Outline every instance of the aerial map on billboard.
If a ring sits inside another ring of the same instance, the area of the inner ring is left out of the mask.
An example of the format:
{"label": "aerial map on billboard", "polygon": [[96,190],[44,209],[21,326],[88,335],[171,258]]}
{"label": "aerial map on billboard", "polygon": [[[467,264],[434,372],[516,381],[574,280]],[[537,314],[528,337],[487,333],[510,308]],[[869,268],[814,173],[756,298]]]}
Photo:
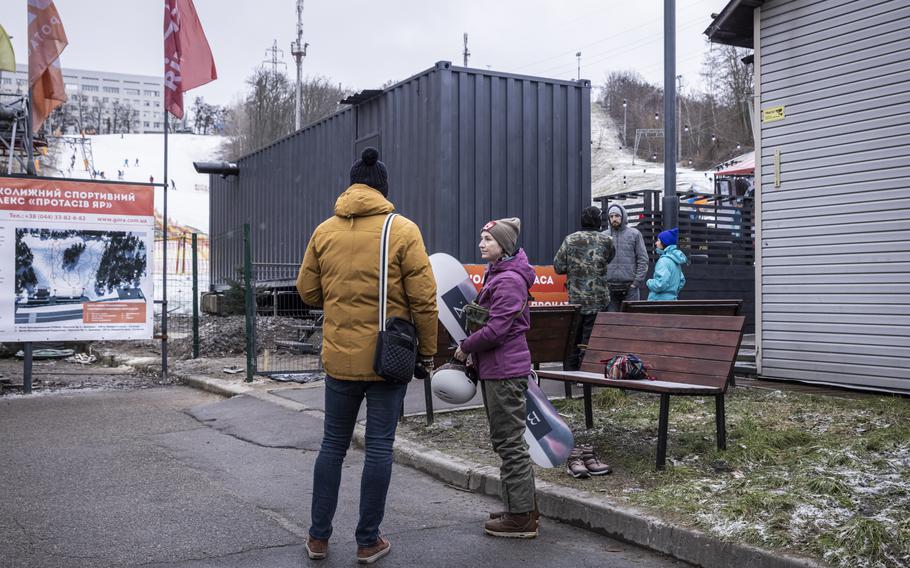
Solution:
{"label": "aerial map on billboard", "polygon": [[107,339],[150,339],[153,332],[153,285],[151,263],[154,241],[154,190],[151,186],[27,178],[0,177],[0,341],[96,340]]}

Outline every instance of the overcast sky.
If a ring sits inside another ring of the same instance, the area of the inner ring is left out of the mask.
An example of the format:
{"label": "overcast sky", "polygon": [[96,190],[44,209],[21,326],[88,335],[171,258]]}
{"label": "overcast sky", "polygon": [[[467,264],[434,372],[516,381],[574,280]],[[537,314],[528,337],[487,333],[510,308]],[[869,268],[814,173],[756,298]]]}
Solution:
{"label": "overcast sky", "polygon": [[[576,51],[582,51],[581,75],[599,86],[610,71],[635,69],[651,82],[662,82],[663,0],[462,0],[455,2],[424,0],[346,1],[306,0],[304,8],[304,41],[310,43],[304,65],[304,75],[322,75],[355,90],[378,87],[389,80],[403,80],[444,59],[462,65],[463,33],[469,33],[470,66],[522,74],[564,79],[575,78],[577,71]],[[163,67],[163,0],[55,0],[70,42],[61,58],[63,67],[154,75],[160,75]],[[213,52],[220,79],[190,92],[190,96],[204,96],[207,101],[224,105],[244,91],[244,79],[269,56],[265,53],[276,39],[289,76],[294,77],[294,63],[288,48],[296,33],[296,0],[194,0]],[[720,12],[727,0],[677,0],[677,74],[684,75],[684,89],[699,85],[705,43],[704,29],[709,25],[711,12]],[[26,63],[26,0],[0,0],[0,21],[12,36],[18,63]]]}

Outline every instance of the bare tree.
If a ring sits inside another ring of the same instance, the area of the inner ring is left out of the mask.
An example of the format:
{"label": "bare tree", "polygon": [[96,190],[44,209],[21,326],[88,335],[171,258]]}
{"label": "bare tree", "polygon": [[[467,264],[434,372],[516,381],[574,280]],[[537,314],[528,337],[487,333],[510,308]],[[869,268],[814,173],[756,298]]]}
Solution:
{"label": "bare tree", "polygon": [[[749,109],[752,92],[752,68],[741,60],[749,51],[729,46],[714,46],[708,44],[703,74],[707,92],[686,91],[678,94],[681,109],[680,118],[681,139],[680,157],[698,167],[711,167],[753,147]],[[663,92],[660,87],[648,83],[637,73],[631,71],[611,72],[601,90],[600,102],[621,133],[625,119],[626,131],[626,142],[630,147],[634,144],[636,128],[663,128]],[[658,139],[645,139],[644,147],[639,149],[638,158],[649,159],[655,154],[659,162],[663,156],[663,140]]]}
{"label": "bare tree", "polygon": [[[223,130],[229,138],[222,149],[222,153],[226,159],[236,159],[245,154],[262,147],[293,131],[294,125],[295,85],[282,73],[259,67],[247,81],[248,91],[244,99],[231,104],[220,112],[213,113],[215,120],[223,125]],[[306,78],[302,86],[302,123],[309,124],[337,111],[340,107],[339,102],[347,92],[339,86],[335,86],[327,77]]]}

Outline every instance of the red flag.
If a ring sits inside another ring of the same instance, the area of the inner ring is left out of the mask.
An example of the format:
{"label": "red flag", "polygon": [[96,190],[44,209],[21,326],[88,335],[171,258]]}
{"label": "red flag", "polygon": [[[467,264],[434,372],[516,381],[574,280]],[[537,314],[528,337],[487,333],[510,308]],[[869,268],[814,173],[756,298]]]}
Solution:
{"label": "red flag", "polygon": [[59,62],[59,57],[68,42],[61,20],[52,0],[28,0],[29,84],[31,92],[32,118],[32,131],[37,132],[53,110],[62,104],[66,99],[65,87]]}
{"label": "red flag", "polygon": [[183,93],[216,79],[217,75],[212,54],[194,6],[192,0],[165,0],[164,37],[165,68],[164,75],[165,109],[175,117],[182,118],[184,113],[183,102]]}

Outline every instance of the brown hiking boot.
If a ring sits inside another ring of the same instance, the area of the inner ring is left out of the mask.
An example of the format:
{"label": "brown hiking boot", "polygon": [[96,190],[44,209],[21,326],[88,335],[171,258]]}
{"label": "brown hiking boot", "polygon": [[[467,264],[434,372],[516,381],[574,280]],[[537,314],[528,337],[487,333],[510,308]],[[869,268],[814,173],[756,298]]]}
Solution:
{"label": "brown hiking boot", "polygon": [[389,541],[382,537],[378,537],[380,538],[372,545],[364,547],[358,546],[357,553],[357,561],[361,564],[370,564],[375,562],[389,553],[391,547]]}
{"label": "brown hiking boot", "polygon": [[589,473],[594,476],[606,475],[612,472],[611,467],[607,464],[600,461],[597,457],[594,451],[593,446],[589,445],[581,446],[580,445],[582,462]]}
{"label": "brown hiking boot", "polygon": [[[540,511],[537,510],[537,501],[535,498],[534,503],[534,509],[530,514],[534,516],[534,520],[537,521],[537,528],[540,528]],[[501,519],[503,515],[505,515],[507,511],[495,511],[490,514],[490,519]]]}
{"label": "brown hiking boot", "polygon": [[306,549],[308,557],[315,560],[327,558],[328,543],[327,540],[316,539],[312,537],[308,537],[306,544]]}
{"label": "brown hiking boot", "polygon": [[575,478],[587,478],[591,475],[585,464],[582,455],[582,450],[579,446],[572,449],[566,465],[566,471]]}
{"label": "brown hiking boot", "polygon": [[538,523],[533,511],[525,513],[505,513],[499,518],[488,520],[484,526],[485,533],[493,536],[509,538],[521,538],[528,539],[535,538],[538,534]]}

